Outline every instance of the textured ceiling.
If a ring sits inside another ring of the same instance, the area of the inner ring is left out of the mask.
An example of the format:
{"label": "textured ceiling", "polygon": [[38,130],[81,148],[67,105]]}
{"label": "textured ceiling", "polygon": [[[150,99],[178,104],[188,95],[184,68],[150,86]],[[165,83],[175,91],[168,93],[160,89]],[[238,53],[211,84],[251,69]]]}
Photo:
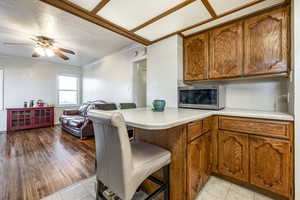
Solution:
{"label": "textured ceiling", "polygon": [[122,0],[112,0],[103,7],[98,13],[98,15],[112,22],[130,30],[151,19],[159,15],[165,11],[183,2],[185,0],[149,0],[145,1],[141,0],[128,0],[130,1]]}
{"label": "textured ceiling", "polygon": [[212,0],[126,0],[0,0],[0,54],[30,57],[33,51],[33,47],[19,46],[5,46],[2,42],[31,42],[29,38],[38,35],[44,35],[55,39],[61,47],[73,50],[77,53],[75,56],[69,55],[71,60],[65,61],[57,57],[49,58],[33,58],[48,60],[61,63],[80,66],[85,65],[130,45],[136,44],[133,40],[140,42],[147,45],[166,37],[174,34],[181,33],[186,36],[194,33],[255,12],[270,7],[286,2],[286,0],[232,0],[228,1]]}
{"label": "textured ceiling", "polygon": [[[57,45],[66,48],[70,49],[76,52],[75,56],[69,55],[70,60],[66,61],[56,57],[48,58],[35,58],[33,59],[46,60],[66,64],[81,66],[90,63],[111,53],[119,50],[127,46],[135,44],[132,40],[126,38],[108,30],[100,27],[68,13],[36,0],[0,0],[0,54],[27,57],[31,57],[33,51],[33,47],[21,46],[8,46],[3,44],[3,42],[9,42],[32,43],[30,37],[38,35],[44,35],[53,38],[58,42]],[[88,0],[85,5],[87,7],[93,7],[95,2],[94,0]],[[73,0],[73,2],[77,2],[80,0]]]}
{"label": "textured ceiling", "polygon": [[185,36],[193,33],[231,20],[236,19],[255,12],[284,3],[288,4],[290,0],[230,0],[228,1],[216,0],[150,0],[65,0],[39,0],[87,20],[91,21],[109,29],[117,32],[125,36],[143,44],[148,45],[175,34],[181,33]]}

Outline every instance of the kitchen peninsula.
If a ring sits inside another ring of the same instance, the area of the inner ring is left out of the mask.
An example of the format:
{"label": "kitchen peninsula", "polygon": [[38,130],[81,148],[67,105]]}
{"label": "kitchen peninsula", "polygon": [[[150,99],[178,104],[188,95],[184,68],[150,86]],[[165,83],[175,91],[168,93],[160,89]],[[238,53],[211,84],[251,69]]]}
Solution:
{"label": "kitchen peninsula", "polygon": [[[284,113],[233,109],[226,109],[218,111],[167,108],[164,112],[154,112],[149,108],[139,108],[137,109],[121,110],[127,125],[131,126],[135,128],[135,139],[158,145],[167,149],[172,152],[172,161],[170,171],[170,199],[175,200],[193,200],[209,178],[210,174],[218,175],[224,178],[276,198],[291,199],[293,195],[294,187],[293,172],[293,157],[294,145],[293,116]],[[155,190],[155,185],[149,182],[145,181],[143,185],[146,192]],[[88,115],[97,116],[97,110],[91,110]],[[156,176],[160,177],[160,172],[156,172]]]}

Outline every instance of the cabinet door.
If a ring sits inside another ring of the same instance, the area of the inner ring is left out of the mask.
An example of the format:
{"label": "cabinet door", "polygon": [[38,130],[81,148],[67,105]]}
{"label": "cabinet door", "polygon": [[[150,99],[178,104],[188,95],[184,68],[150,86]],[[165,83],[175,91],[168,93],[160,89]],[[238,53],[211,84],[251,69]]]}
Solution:
{"label": "cabinet door", "polygon": [[248,182],[249,176],[249,147],[248,136],[233,132],[221,131],[219,133],[219,172],[224,175],[243,181]]}
{"label": "cabinet door", "polygon": [[288,27],[287,26],[288,13],[286,8],[285,8],[265,14],[251,18],[245,21],[245,75],[249,75],[266,74],[274,73],[287,72],[287,53],[288,45],[287,41],[288,37],[287,32]]}
{"label": "cabinet door", "polygon": [[201,34],[185,39],[184,42],[184,80],[187,81],[197,81],[207,79],[208,67],[209,63],[208,58],[208,33],[203,33],[205,34]]}
{"label": "cabinet door", "polygon": [[236,77],[242,75],[243,55],[243,32],[242,23],[241,22],[219,28],[212,31],[210,37],[210,55],[211,63],[209,73],[211,79],[218,78]]}
{"label": "cabinet door", "polygon": [[290,143],[287,141],[269,138],[259,137],[250,137],[250,183],[268,190],[287,196],[289,196],[289,190],[291,182],[291,171],[292,165],[290,149]]}
{"label": "cabinet door", "polygon": [[211,158],[212,154],[211,147],[211,134],[209,131],[208,133],[204,135],[199,137],[191,142],[188,146],[188,151],[187,170],[187,174],[188,200],[191,200],[195,198],[208,179],[211,172]]}

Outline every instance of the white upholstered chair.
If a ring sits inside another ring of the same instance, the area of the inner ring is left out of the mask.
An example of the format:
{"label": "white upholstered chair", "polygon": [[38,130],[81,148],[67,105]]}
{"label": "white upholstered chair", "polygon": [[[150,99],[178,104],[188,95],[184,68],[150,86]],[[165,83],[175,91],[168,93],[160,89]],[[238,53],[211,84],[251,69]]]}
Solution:
{"label": "white upholstered chair", "polygon": [[[160,192],[164,192],[164,199],[168,200],[169,194],[169,166],[171,159],[171,154],[169,151],[157,146],[139,141],[130,142],[128,136],[125,122],[121,113],[117,111],[102,111],[98,110],[89,113],[88,116],[93,122],[96,143],[97,181],[97,196],[104,198],[102,194],[105,189],[107,188],[116,194],[120,198],[123,200],[131,200],[139,187],[144,180],[148,178],[155,183],[160,185],[160,188],[150,195],[147,199],[154,199]],[[160,180],[150,175],[157,171],[163,167],[164,175],[164,180]]]}

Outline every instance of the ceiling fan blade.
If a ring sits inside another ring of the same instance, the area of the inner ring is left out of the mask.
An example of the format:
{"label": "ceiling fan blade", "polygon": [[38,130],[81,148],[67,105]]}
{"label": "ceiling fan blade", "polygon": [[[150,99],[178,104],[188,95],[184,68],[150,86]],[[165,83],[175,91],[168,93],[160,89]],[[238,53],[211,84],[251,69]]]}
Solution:
{"label": "ceiling fan blade", "polygon": [[9,46],[34,46],[32,44],[26,43],[15,43],[9,42],[5,42],[2,44]]}
{"label": "ceiling fan blade", "polygon": [[53,50],[54,54],[65,60],[69,60],[69,58],[63,54],[58,50]]}
{"label": "ceiling fan blade", "polygon": [[74,51],[63,48],[58,48],[59,50],[64,52],[67,53],[75,55],[75,52]]}
{"label": "ceiling fan blade", "polygon": [[40,55],[34,52],[32,55],[32,57],[40,57]]}

